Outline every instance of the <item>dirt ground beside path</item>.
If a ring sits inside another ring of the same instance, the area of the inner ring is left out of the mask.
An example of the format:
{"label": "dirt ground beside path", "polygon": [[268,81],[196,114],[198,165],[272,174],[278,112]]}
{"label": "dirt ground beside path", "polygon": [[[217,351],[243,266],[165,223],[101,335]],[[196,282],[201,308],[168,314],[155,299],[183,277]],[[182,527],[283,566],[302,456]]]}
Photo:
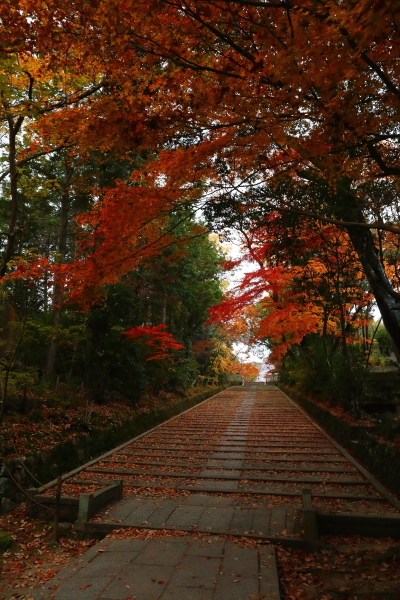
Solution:
{"label": "dirt ground beside path", "polygon": [[22,507],[5,516],[0,519],[0,530],[10,533],[13,539],[12,546],[0,555],[0,600],[24,600],[31,597],[30,592],[44,582],[49,580],[65,566],[87,551],[98,540],[92,539],[80,539],[68,533],[60,538],[59,543],[54,543],[52,535],[52,525],[35,519],[25,518]]}
{"label": "dirt ground beside path", "polygon": [[389,538],[381,539],[352,537],[326,537],[321,540],[328,547],[315,553],[277,548],[277,554],[282,600],[400,600],[400,541]]}

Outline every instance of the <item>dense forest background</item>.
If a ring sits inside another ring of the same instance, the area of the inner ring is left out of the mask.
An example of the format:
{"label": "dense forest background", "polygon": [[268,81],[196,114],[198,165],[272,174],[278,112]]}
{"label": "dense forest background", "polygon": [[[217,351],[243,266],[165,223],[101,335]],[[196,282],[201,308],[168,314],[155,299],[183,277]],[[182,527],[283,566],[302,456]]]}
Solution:
{"label": "dense forest background", "polygon": [[[221,265],[225,255],[221,245],[209,236],[209,230],[197,221],[192,208],[180,207],[168,213],[159,228],[161,236],[169,236],[168,241],[157,255],[121,277],[116,283],[105,285],[96,301],[84,309],[65,298],[63,287],[44,267],[35,277],[5,280],[1,288],[1,317],[2,321],[1,364],[2,415],[27,414],[41,420],[39,407],[60,405],[86,408],[80,420],[89,425],[93,405],[123,401],[133,406],[167,393],[184,394],[191,388],[223,383],[229,374],[242,369],[232,351],[232,343],[222,326],[208,325],[208,310],[220,301],[223,295]],[[65,150],[30,162],[20,174],[18,230],[13,260],[9,266],[20,273],[34,256],[44,256],[56,264],[67,264],[74,260],[80,232],[76,217],[90,208],[92,188],[112,186],[116,180],[128,179],[133,163],[144,159],[135,155],[124,161],[113,160],[106,156],[95,156],[81,165],[72,160]],[[2,183],[0,213],[2,231],[6,230],[10,217],[10,189],[8,181]],[[253,377],[257,370],[246,371]]]}

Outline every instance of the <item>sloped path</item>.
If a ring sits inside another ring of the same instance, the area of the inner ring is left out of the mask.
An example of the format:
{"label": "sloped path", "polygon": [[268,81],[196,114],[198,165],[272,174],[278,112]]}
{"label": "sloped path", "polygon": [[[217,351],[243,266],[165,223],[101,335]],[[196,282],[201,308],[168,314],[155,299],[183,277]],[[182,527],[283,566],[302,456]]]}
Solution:
{"label": "sloped path", "polygon": [[[158,598],[204,600],[276,600],[279,595],[274,552],[268,542],[281,542],[294,546],[303,544],[302,490],[309,488],[314,507],[326,514],[399,515],[388,494],[344,452],[314,424],[275,386],[253,385],[232,387],[162,425],[81,471],[63,485],[63,494],[77,495],[80,491],[95,490],[122,478],[124,482],[124,499],[100,511],[86,526],[87,532],[125,532],[131,539],[107,540],[84,556],[78,570],[61,574],[60,586],[55,592],[53,580],[40,592],[37,598],[52,597],[61,600],[75,594],[80,598],[111,600],[134,598],[141,600]],[[261,549],[249,548],[227,536],[254,538],[265,542]],[[145,530],[162,531],[166,538],[138,539]]]}
{"label": "sloped path", "polygon": [[[241,533],[253,531],[276,535],[280,527],[290,535],[296,535],[296,511],[302,507],[302,489],[310,488],[314,507],[329,512],[355,512],[363,514],[392,513],[397,511],[340,449],[333,444],[287,397],[274,386],[251,384],[244,387],[232,387],[166,423],[81,472],[66,484],[64,493],[77,493],[88,486],[92,489],[110,484],[116,479],[123,479],[126,499],[112,511],[106,511],[94,521],[112,526],[118,521],[121,526],[139,526],[143,524],[177,527],[190,525],[202,529],[213,528],[217,519],[210,517],[210,507],[221,517],[221,530]],[[279,527],[273,527],[278,517]]]}

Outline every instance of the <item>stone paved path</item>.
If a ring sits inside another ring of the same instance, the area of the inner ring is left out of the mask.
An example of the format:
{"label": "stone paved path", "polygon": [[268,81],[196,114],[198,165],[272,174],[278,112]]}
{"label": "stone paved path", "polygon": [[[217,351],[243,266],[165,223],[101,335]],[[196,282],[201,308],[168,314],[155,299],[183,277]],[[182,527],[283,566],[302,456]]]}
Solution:
{"label": "stone paved path", "polygon": [[259,550],[245,547],[218,537],[195,539],[187,536],[148,540],[107,538],[95,546],[76,563],[65,569],[34,596],[37,600],[54,597],[58,600],[70,600],[77,597],[83,600],[124,600],[128,599],[147,600],[228,600],[279,600],[279,589],[274,550],[268,546]]}
{"label": "stone paved path", "polygon": [[[328,514],[398,514],[386,491],[380,488],[359,465],[316,426],[277,387],[256,385],[230,388],[124,446],[76,474],[63,484],[64,494],[76,495],[81,490],[95,490],[122,478],[124,482],[124,498],[98,512],[85,526],[88,532],[109,532],[116,528],[126,532],[130,539],[107,538],[83,557],[77,566],[64,570],[56,581],[52,580],[37,595],[38,599],[66,600],[75,596],[84,599],[121,600],[125,599],[150,600],[279,600],[279,590],[273,546],[269,542],[279,542],[294,545],[303,543],[302,490],[309,488],[314,506]],[[232,542],[226,535],[257,539],[265,542],[258,549]],[[137,533],[146,530],[163,530],[166,537],[143,540]]]}

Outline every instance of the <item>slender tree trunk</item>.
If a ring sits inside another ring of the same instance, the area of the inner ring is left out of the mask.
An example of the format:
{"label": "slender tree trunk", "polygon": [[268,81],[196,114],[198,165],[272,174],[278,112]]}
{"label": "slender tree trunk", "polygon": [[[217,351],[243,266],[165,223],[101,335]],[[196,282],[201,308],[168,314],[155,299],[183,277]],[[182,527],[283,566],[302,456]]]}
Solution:
{"label": "slender tree trunk", "polygon": [[7,361],[4,365],[4,370],[1,374],[1,389],[2,401],[0,411],[0,424],[1,424],[5,414],[6,410],[7,396],[9,376],[12,369],[15,363],[17,352],[24,335],[26,323],[28,315],[28,307],[26,307],[21,326],[21,330],[18,338],[13,345],[13,349]]}
{"label": "slender tree trunk", "polygon": [[47,269],[44,276],[43,287],[43,303],[44,311],[47,315],[48,307],[48,278]]}
{"label": "slender tree trunk", "polygon": [[11,114],[8,116],[9,134],[9,153],[8,157],[10,178],[11,213],[7,233],[7,240],[3,257],[0,268],[0,276],[4,276],[7,270],[7,265],[13,254],[16,236],[18,232],[17,226],[18,212],[18,172],[16,164],[17,158],[16,140],[23,121],[23,117],[19,117],[15,123]]}
{"label": "slender tree trunk", "polygon": [[329,315],[329,313],[324,307],[323,333],[322,336],[324,349],[325,357],[325,359],[329,368],[330,369],[331,369],[331,365],[329,360],[329,356],[327,344],[327,326]]}
{"label": "slender tree trunk", "polygon": [[346,338],[346,334],[347,332],[345,316],[343,304],[340,292],[339,284],[337,283],[336,287],[336,291],[337,295],[340,314],[341,339],[342,345],[342,353],[346,361],[348,368],[351,369]]}
{"label": "slender tree trunk", "polygon": [[[69,189],[72,176],[72,168],[65,159],[65,182],[62,194],[61,201],[60,221],[58,239],[58,247],[57,252],[59,262],[64,262],[67,248],[67,239],[69,208]],[[52,323],[53,329],[59,325],[61,317],[62,291],[62,287],[60,282],[56,276],[54,285],[53,296]],[[46,358],[45,374],[47,379],[53,378],[57,351],[57,342],[54,336],[49,341]]]}

